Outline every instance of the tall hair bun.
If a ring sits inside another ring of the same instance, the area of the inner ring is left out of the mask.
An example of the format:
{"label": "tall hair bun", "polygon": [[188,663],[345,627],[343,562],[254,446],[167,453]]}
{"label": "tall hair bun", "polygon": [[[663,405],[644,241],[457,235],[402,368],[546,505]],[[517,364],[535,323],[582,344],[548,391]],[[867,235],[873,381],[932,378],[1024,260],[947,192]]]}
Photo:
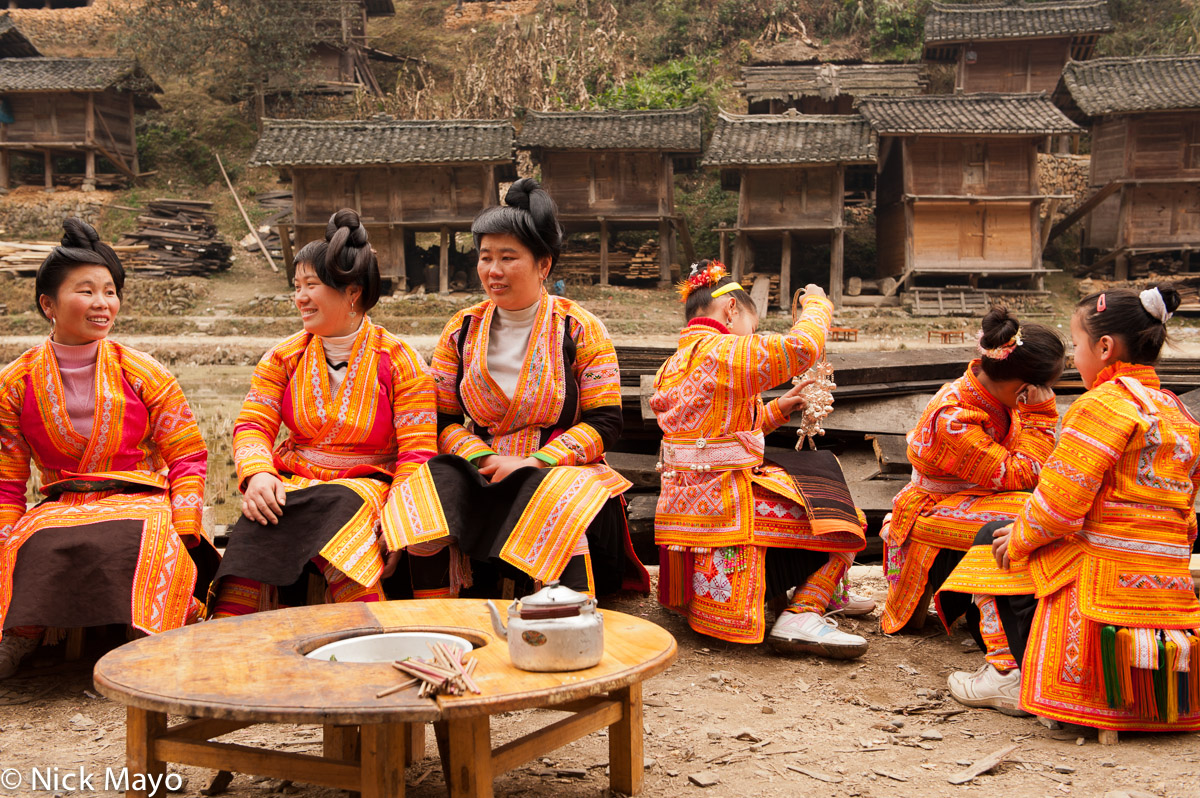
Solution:
{"label": "tall hair bun", "polygon": [[511,184],[505,196],[505,203],[510,206],[529,211],[531,207],[531,194],[535,191],[541,189],[537,181],[531,178],[521,178]]}
{"label": "tall hair bun", "polygon": [[329,245],[325,255],[325,266],[335,271],[357,276],[367,269],[374,256],[369,246],[366,228],[362,225],[358,213],[351,209],[341,209],[332,215],[327,224],[325,238]]}
{"label": "tall hair bun", "polygon": [[982,335],[980,339],[980,346],[984,349],[995,349],[1008,343],[1019,332],[1019,319],[1004,306],[993,306],[984,317],[981,323]]}
{"label": "tall hair bun", "polygon": [[1168,283],[1161,283],[1156,285],[1157,289],[1162,296],[1166,308],[1169,313],[1174,313],[1180,305],[1182,301],[1182,297],[1174,284]]}
{"label": "tall hair bun", "polygon": [[99,240],[99,236],[94,227],[78,217],[68,217],[63,220],[64,233],[61,239],[61,246],[72,248],[96,250],[96,245]]}

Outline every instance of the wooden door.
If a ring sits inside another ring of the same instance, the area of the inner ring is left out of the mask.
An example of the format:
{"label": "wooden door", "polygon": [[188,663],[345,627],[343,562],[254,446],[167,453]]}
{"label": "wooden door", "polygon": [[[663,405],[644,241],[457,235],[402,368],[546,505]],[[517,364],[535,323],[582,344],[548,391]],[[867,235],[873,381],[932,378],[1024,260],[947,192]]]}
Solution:
{"label": "wooden door", "polygon": [[982,206],[971,206],[963,210],[960,216],[959,233],[959,260],[982,260],[985,254],[987,230],[986,225],[986,208]]}

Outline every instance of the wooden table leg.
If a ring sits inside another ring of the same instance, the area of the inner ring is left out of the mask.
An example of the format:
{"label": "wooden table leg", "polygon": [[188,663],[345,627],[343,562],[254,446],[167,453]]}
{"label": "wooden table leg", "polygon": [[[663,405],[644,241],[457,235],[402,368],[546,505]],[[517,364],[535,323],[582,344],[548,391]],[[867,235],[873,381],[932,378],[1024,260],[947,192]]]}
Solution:
{"label": "wooden table leg", "polygon": [[642,683],[636,683],[628,687],[610,692],[610,697],[621,701],[623,711],[621,719],[609,727],[609,749],[610,787],[613,791],[632,796],[640,793],[643,787],[644,769]]}
{"label": "wooden table leg", "polygon": [[[329,759],[358,762],[361,756],[360,745],[360,727],[355,725],[347,726],[326,724],[323,728],[323,756]],[[354,791],[348,791],[348,798],[361,798],[361,793]]]}
{"label": "wooden table leg", "polygon": [[408,728],[408,740],[405,752],[405,765],[411,765],[424,759],[426,743],[426,727],[424,723],[409,723]]}
{"label": "wooden table leg", "polygon": [[361,726],[361,771],[362,775],[361,792],[362,798],[403,798],[405,791],[405,767],[406,723],[382,723]]}
{"label": "wooden table leg", "polygon": [[[165,763],[153,757],[155,741],[167,731],[167,714],[132,707],[127,708],[126,747],[126,764],[128,771],[130,788],[126,792],[126,798],[148,798],[148,791],[133,788],[134,783],[145,786],[162,784],[166,773]],[[134,779],[141,774],[145,774],[146,779]]]}
{"label": "wooden table leg", "polygon": [[447,721],[445,729],[446,739],[445,750],[448,791],[450,798],[493,798],[492,753],[490,743],[490,717],[485,715],[476,717]]}

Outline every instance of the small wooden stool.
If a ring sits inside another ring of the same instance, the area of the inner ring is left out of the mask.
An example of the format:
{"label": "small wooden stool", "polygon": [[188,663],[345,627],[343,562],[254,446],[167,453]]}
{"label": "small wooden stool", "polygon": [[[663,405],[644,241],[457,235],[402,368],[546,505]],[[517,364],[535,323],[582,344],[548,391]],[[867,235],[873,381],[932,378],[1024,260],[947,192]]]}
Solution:
{"label": "small wooden stool", "polygon": [[831,327],[829,330],[829,340],[834,341],[857,341],[858,328],[845,327]]}
{"label": "small wooden stool", "polygon": [[927,342],[931,341],[934,335],[940,336],[940,343],[944,344],[955,343],[965,343],[965,331],[961,330],[929,330],[927,334]]}

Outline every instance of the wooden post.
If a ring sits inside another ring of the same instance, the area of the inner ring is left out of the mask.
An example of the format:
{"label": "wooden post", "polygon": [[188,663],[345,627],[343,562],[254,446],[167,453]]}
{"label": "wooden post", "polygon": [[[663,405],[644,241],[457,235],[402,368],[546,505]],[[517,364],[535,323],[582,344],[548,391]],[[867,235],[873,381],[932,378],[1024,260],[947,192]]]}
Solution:
{"label": "wooden post", "polygon": [[291,225],[285,224],[279,224],[277,230],[280,237],[281,245],[281,253],[283,257],[286,272],[289,283],[294,279],[294,258],[291,240]]}
{"label": "wooden post", "polygon": [[1127,253],[1122,252],[1115,257],[1114,274],[1115,281],[1127,281],[1129,277],[1129,257]]}
{"label": "wooden post", "polygon": [[722,229],[718,231],[719,237],[719,256],[722,263],[729,264],[728,245],[728,235],[727,231]]}
{"label": "wooden post", "polygon": [[490,746],[489,716],[483,715],[446,722],[446,772],[449,798],[492,798],[492,752]]}
{"label": "wooden post", "polygon": [[600,240],[600,284],[604,286],[609,285],[609,238],[607,220],[603,216],[599,218],[600,228],[599,236]]}
{"label": "wooden post", "polygon": [[840,308],[842,304],[843,292],[844,230],[841,226],[833,231],[831,245],[830,280],[829,297],[835,308]]}
{"label": "wooden post", "polygon": [[328,759],[347,761],[359,761],[360,755],[359,726],[326,725],[323,728],[323,756]]}
{"label": "wooden post", "polygon": [[668,220],[660,217],[658,231],[659,241],[660,287],[669,287],[671,281],[670,262],[670,228]]}
{"label": "wooden post", "polygon": [[53,192],[53,160],[51,152],[48,150],[43,152],[44,162],[44,187],[47,192]]}
{"label": "wooden post", "polygon": [[[158,783],[165,778],[166,768],[164,763],[153,756],[155,741],[165,733],[167,728],[167,715],[130,706],[127,710],[126,745],[126,765],[130,779],[130,785],[134,784],[134,774],[146,774],[145,783]],[[148,792],[131,789],[126,791],[126,798],[149,798]]]}
{"label": "wooden post", "polygon": [[11,165],[10,152],[6,147],[0,150],[0,191],[6,191],[10,189],[11,185]]}
{"label": "wooden post", "polygon": [[785,231],[782,235],[782,249],[779,288],[779,304],[781,308],[790,308],[792,292],[791,286],[793,237],[790,231]]}
{"label": "wooden post", "polygon": [[404,228],[393,225],[389,233],[397,273],[394,278],[394,291],[404,292],[408,291],[407,280],[407,238]]}
{"label": "wooden post", "polygon": [[612,691],[611,696],[621,701],[623,711],[621,720],[609,726],[610,790],[626,795],[637,795],[643,787],[644,769],[642,689],[640,682],[623,689]]}
{"label": "wooden post", "polygon": [[439,259],[439,293],[444,294],[449,294],[449,247],[451,238],[448,226],[442,226],[441,231]]}
{"label": "wooden post", "polygon": [[416,722],[407,724],[405,752],[405,764],[410,765],[421,761],[425,758],[426,738],[426,727],[425,723]]}
{"label": "wooden post", "polygon": [[406,786],[404,777],[407,724],[399,723],[382,723],[378,724],[364,724],[361,728],[361,761],[362,773],[361,798],[403,798]]}
{"label": "wooden post", "polygon": [[133,94],[131,91],[128,97],[128,116],[130,128],[130,143],[132,155],[130,163],[132,172],[136,175],[140,172],[140,168],[138,154],[136,132],[136,112]]}
{"label": "wooden post", "polygon": [[96,155],[95,150],[92,146],[95,142],[95,94],[90,92],[86,96],[85,124],[84,139],[87,150],[85,154],[85,179],[83,185],[84,191],[96,189],[95,177],[95,165]]}
{"label": "wooden post", "polygon": [[732,275],[735,280],[740,282],[744,271],[747,258],[748,241],[746,235],[743,231],[738,230],[735,235],[732,271]]}

